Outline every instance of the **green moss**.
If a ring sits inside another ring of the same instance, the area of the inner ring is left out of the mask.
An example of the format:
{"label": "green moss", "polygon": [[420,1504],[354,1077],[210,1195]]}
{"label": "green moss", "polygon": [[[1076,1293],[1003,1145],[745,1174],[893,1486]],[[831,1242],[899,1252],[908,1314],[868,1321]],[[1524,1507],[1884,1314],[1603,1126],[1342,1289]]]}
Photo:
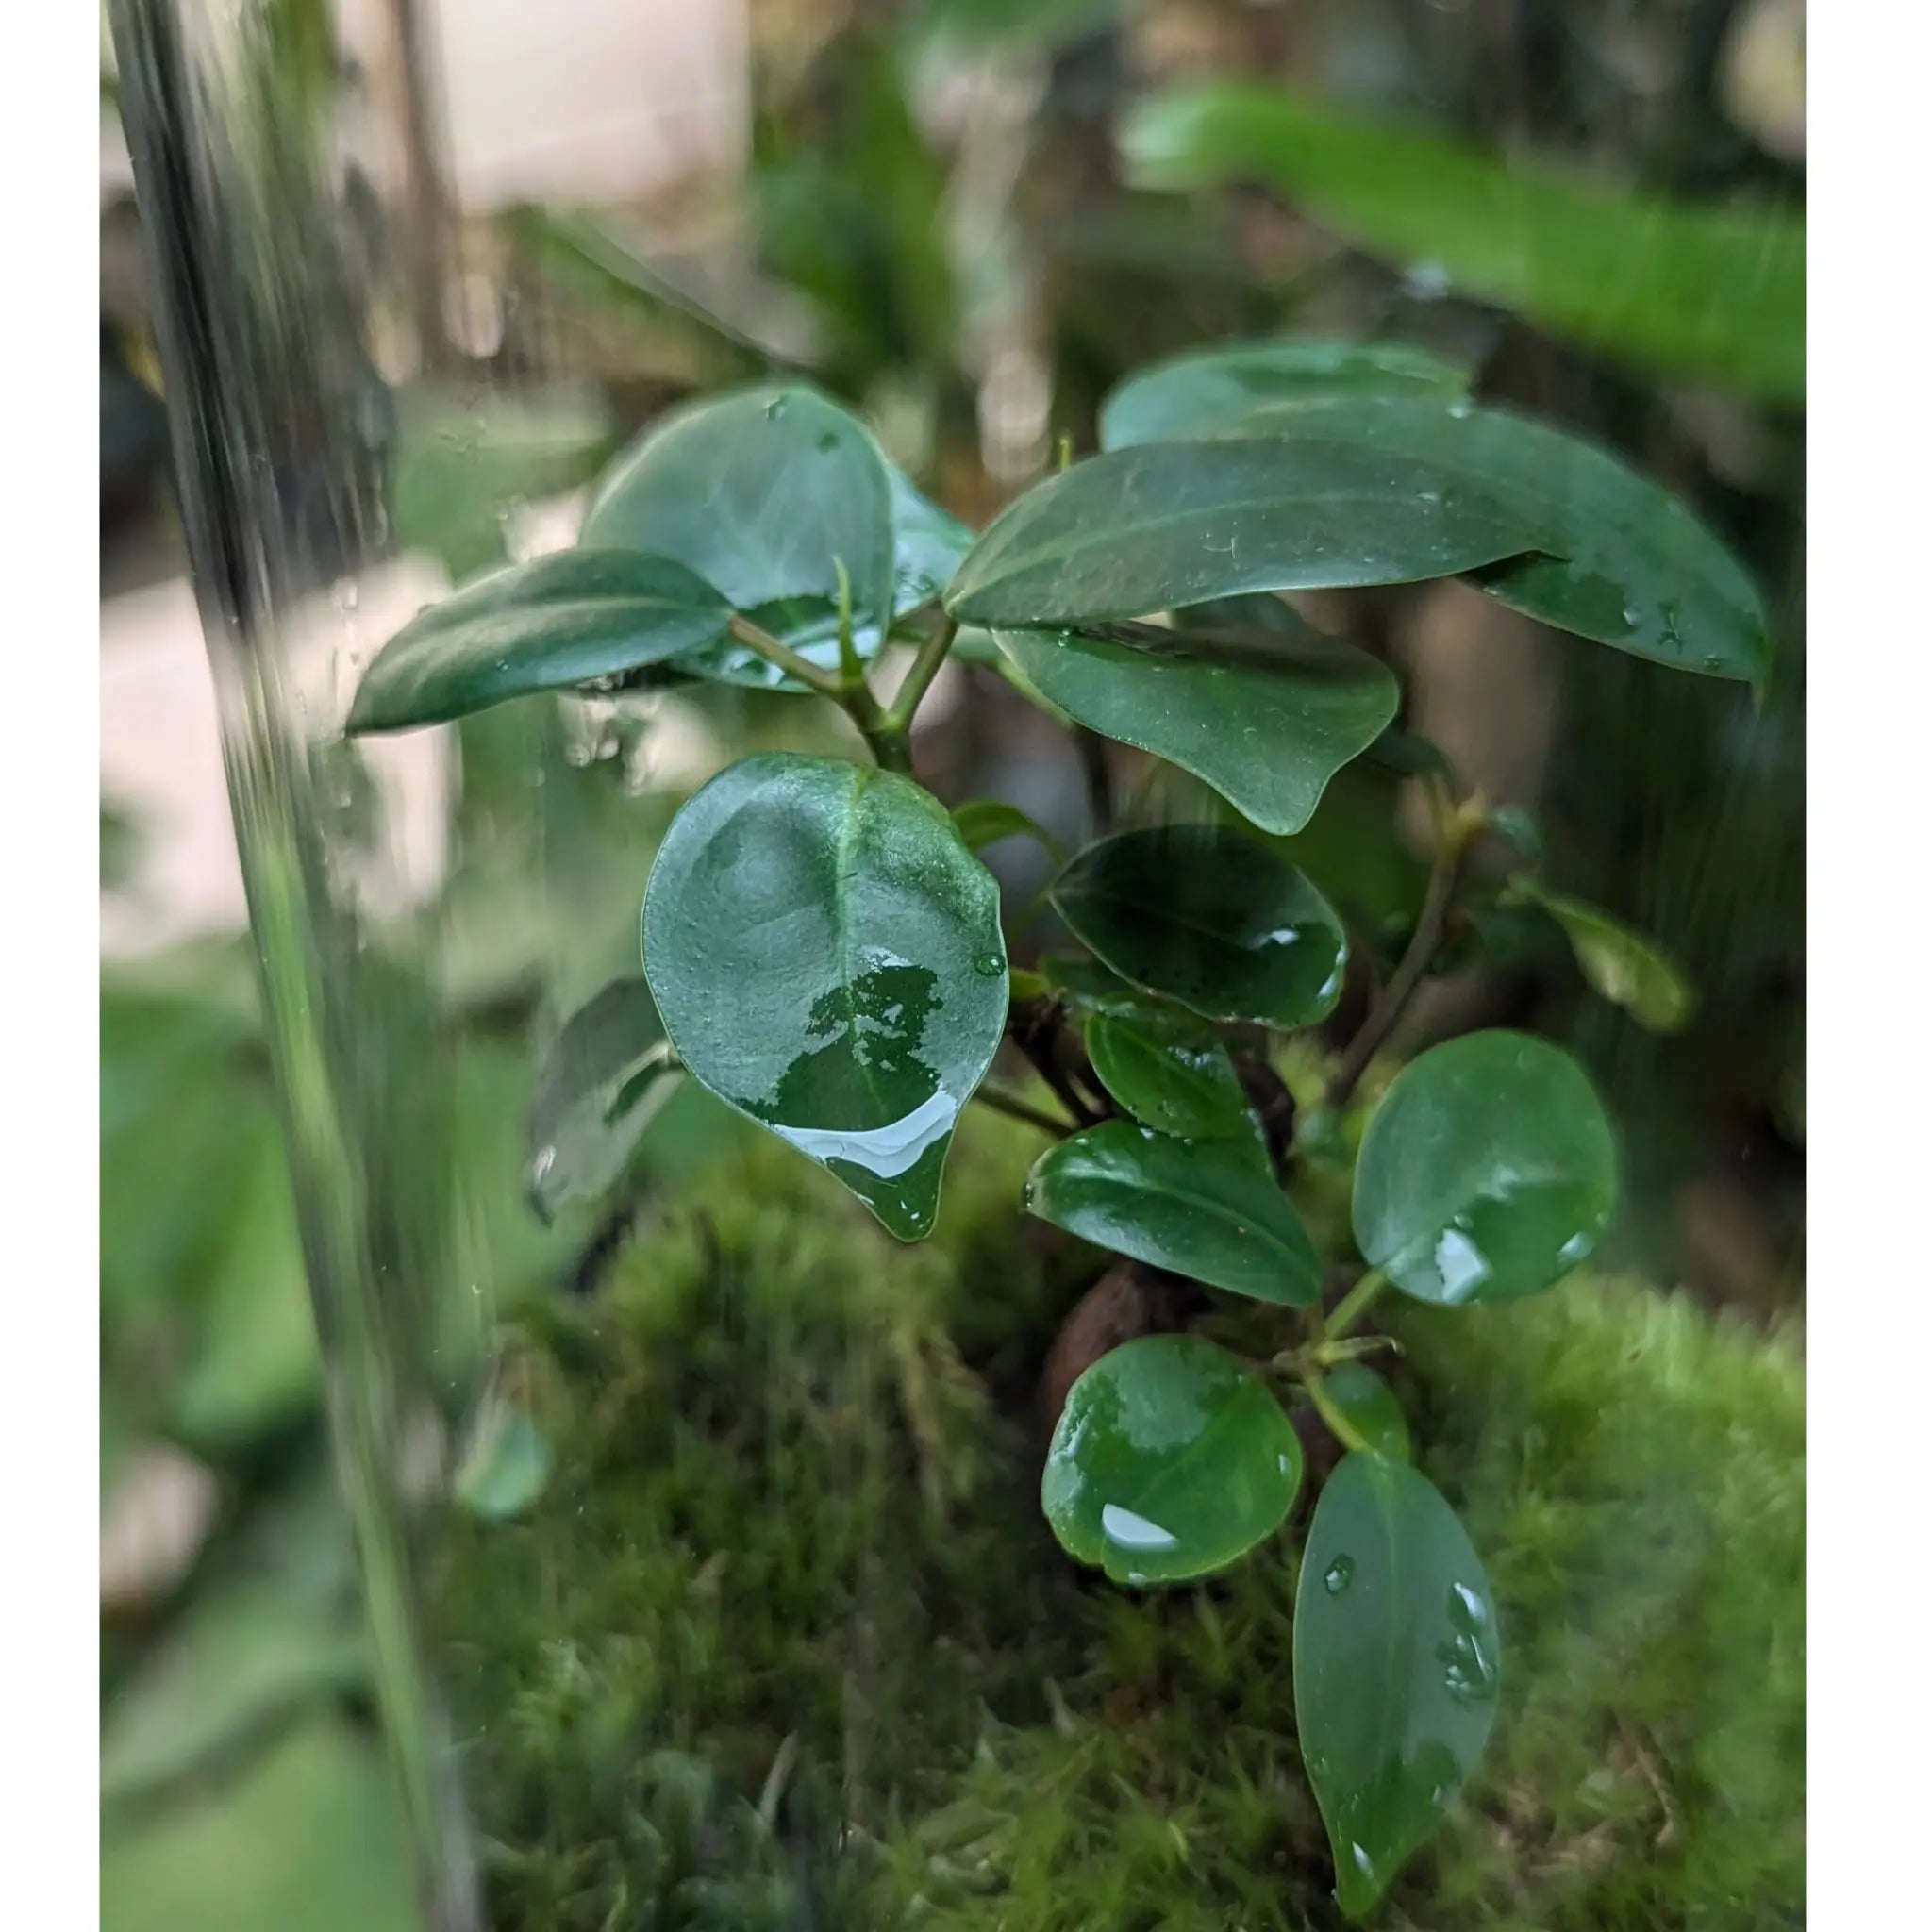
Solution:
{"label": "green moss", "polygon": [[[536,1928],[921,1925],[1020,1932],[1337,1925],[1324,1834],[1295,1757],[1288,1656],[1298,1526],[1207,1587],[1132,1596],[1074,1572],[1040,1524],[1027,1391],[1046,1344],[1093,1261],[1012,1212],[1029,1136],[992,1123],[958,1149],[935,1241],[900,1249],[841,1192],[775,1148],[724,1166],[639,1235],[597,1305],[525,1311],[520,1374],[558,1454],[551,1490],[525,1522],[453,1524],[439,1592],[497,1922]],[[1412,1927],[1762,1927],[1798,1921],[1802,1850],[1802,1372],[1794,1353],[1634,1285],[1586,1279],[1518,1308],[1406,1318],[1399,1386],[1429,1471],[1465,1511],[1507,1616],[1505,1702],[1489,1762],[1459,1810],[1397,1885],[1381,1923]]]}

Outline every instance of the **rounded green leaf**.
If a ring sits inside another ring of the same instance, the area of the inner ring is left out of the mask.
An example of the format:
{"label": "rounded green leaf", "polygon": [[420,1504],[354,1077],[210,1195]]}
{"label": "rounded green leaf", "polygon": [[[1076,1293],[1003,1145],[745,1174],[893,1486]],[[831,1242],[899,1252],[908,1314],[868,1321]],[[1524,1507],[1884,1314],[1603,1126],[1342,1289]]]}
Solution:
{"label": "rounded green leaf", "polygon": [[1627,1010],[1646,1030],[1665,1034],[1677,1032],[1687,1024],[1696,1005],[1695,991],[1683,969],[1657,944],[1591,904],[1550,891],[1529,877],[1514,881],[1514,893],[1542,908],[1564,932],[1585,979],[1601,997]]}
{"label": "rounded green leaf", "polygon": [[1495,1718],[1501,1664],[1494,1603],[1485,1573],[1457,1516],[1428,1481],[1402,1461],[1357,1452],[1343,1457],[1321,1492],[1309,1528],[1297,1588],[1293,1639],[1294,1694],[1301,1752],[1334,1849],[1338,1900],[1348,1916],[1360,1917],[1377,1901],[1407,1859],[1430,1836],[1479,1760]]}
{"label": "rounded green leaf", "polygon": [[345,727],[353,734],[394,730],[454,719],[525,693],[576,686],[659,661],[723,637],[731,611],[715,589],[674,560],[639,552],[580,549],[560,552],[491,574],[424,611],[387,641],[361,677]]}
{"label": "rounded green leaf", "polygon": [[1075,1004],[1100,1011],[1112,1010],[1138,1012],[1158,1008],[1146,993],[1129,984],[1098,960],[1084,955],[1046,954],[1039,961],[1041,973],[1050,988]]}
{"label": "rounded green leaf", "polygon": [[1419,348],[1395,342],[1365,343],[1312,339],[1290,339],[1228,345],[1183,354],[1137,372],[1110,392],[1101,407],[1099,425],[1102,447],[1108,450],[1197,436],[1208,425],[1234,422],[1262,404],[1290,405],[1361,393],[1429,395],[1451,398],[1467,393],[1471,371]]}
{"label": "rounded green leaf", "polygon": [[1571,1057],[1550,1043],[1499,1029],[1476,1033],[1433,1047],[1398,1074],[1365,1132],[1354,1184],[1353,1224],[1361,1253],[1406,1292],[1424,1301],[1455,1305],[1509,1300],[1545,1289],[1591,1255],[1609,1224],[1617,1193],[1617,1158],[1613,1131],[1588,1076]]}
{"label": "rounded green leaf", "polygon": [[1359,1361],[1345,1360],[1324,1372],[1324,1393],[1374,1453],[1404,1462],[1412,1459],[1411,1441],[1406,1419],[1389,1385],[1374,1371]]}
{"label": "rounded green leaf", "polygon": [[1139,626],[1096,638],[1073,631],[999,630],[997,644],[1036,691],[1078,723],[1167,760],[1200,777],[1262,830],[1289,835],[1307,824],[1334,772],[1372,745],[1394,715],[1399,696],[1395,678],[1380,661],[1344,642],[1304,627],[1299,636],[1228,628],[1174,630]]}
{"label": "rounded green leaf", "polygon": [[1144,1125],[1167,1134],[1212,1140],[1253,1138],[1254,1124],[1247,1099],[1226,1049],[1204,1029],[1184,1030],[1161,1024],[1150,1014],[1131,1016],[1100,1011],[1087,1020],[1083,1040],[1093,1069],[1113,1098]]}
{"label": "rounded green leaf", "polygon": [[1476,582],[1497,599],[1546,624],[1674,668],[1757,683],[1771,668],[1772,647],[1768,620],[1757,589],[1740,564],[1681,502],[1607,452],[1564,431],[1504,410],[1407,398],[1368,397],[1253,413],[1229,432],[1244,449],[1256,436],[1277,435],[1287,445],[1326,450],[1341,443],[1364,458],[1427,464],[1456,491],[1474,491],[1516,535],[1512,555],[1478,570]]}
{"label": "rounded green leaf", "polygon": [[1224,1567],[1273,1532],[1285,1518],[1299,1487],[1304,1460],[1296,1432],[1273,1394],[1217,1346],[1197,1337],[1158,1335],[1129,1341],[1102,1357],[1074,1382],[1054,1435],[1041,1482],[1041,1507],[1057,1538],[1071,1555],[1120,1582],[1135,1586],[1186,1580]]}
{"label": "rounded green leaf", "polygon": [[[895,607],[896,556],[894,488],[884,458],[866,425],[812,389],[775,385],[734,391],[676,409],[654,425],[605,479],[582,527],[582,545],[641,550],[674,558],[713,584],[733,608],[826,668],[836,664],[841,561],[849,576],[856,640],[862,653],[876,649]],[[681,667],[710,677],[760,686],[791,682],[757,654],[725,640],[684,655]]]}
{"label": "rounded green leaf", "polygon": [[1025,492],[984,532],[960,566],[945,599],[950,614],[964,623],[997,628],[1040,628],[1140,616],[1216,598],[1256,591],[1400,583],[1456,574],[1516,555],[1525,548],[1519,517],[1441,466],[1310,434],[1288,439],[1274,436],[1155,444],[1106,454],[1077,464]]}
{"label": "rounded green leaf", "polygon": [[1034,1215],[1095,1244],[1223,1290],[1277,1305],[1309,1307],[1320,1295],[1321,1265],[1301,1217],[1269,1174],[1234,1141],[1183,1141],[1123,1122],[1108,1122],[1058,1143],[1038,1159],[1027,1180],[1026,1207]]}
{"label": "rounded green leaf", "polygon": [[668,1033],[688,1071],[706,1087],[834,1173],[901,1240],[920,1239],[931,1229],[945,1152],[957,1118],[991,1063],[1002,1037],[1009,995],[995,880],[965,847],[941,806],[909,778],[833,759],[779,754],[748,758],[708,781],[674,820],[650,877],[642,919],[645,971]]}
{"label": "rounded green leaf", "polygon": [[1340,917],[1304,875],[1268,845],[1230,826],[1176,825],[1130,831],[1097,842],[1077,855],[1052,888],[1051,899],[1077,938],[1109,968],[1139,987],[1171,997],[1208,1018],[1292,1029],[1312,1024],[1332,1009],[1340,994],[1347,949]]}
{"label": "rounded green leaf", "polygon": [[547,1223],[569,1199],[599,1196],[619,1178],[651,1121],[677,1085],[675,1067],[648,988],[641,977],[610,982],[564,1024],[543,1062],[529,1111],[527,1181],[534,1207]]}

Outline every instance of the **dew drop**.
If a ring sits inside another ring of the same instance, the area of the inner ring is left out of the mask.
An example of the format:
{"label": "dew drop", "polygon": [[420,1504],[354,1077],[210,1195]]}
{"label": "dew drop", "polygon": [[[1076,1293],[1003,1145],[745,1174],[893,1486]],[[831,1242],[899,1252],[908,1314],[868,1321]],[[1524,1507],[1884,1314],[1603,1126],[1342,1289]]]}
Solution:
{"label": "dew drop", "polygon": [[818,436],[813,446],[819,454],[831,454],[837,449],[839,441],[836,433],[828,429]]}
{"label": "dew drop", "polygon": [[1324,1574],[1324,1586],[1329,1595],[1338,1596],[1345,1591],[1353,1577],[1356,1566],[1353,1558],[1345,1555],[1340,1555],[1332,1561]]}
{"label": "dew drop", "polygon": [[1006,971],[1006,961],[999,954],[989,953],[977,957],[974,961],[975,970],[983,976],[997,977]]}
{"label": "dew drop", "polygon": [[780,420],[786,411],[787,402],[785,398],[781,397],[771,401],[766,407],[765,413],[767,420],[774,422]]}

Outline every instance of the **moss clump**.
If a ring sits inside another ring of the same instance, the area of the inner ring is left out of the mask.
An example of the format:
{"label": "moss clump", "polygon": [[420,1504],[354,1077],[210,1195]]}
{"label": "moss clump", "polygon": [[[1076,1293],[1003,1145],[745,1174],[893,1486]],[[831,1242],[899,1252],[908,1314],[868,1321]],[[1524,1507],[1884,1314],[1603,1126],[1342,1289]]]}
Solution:
{"label": "moss clump", "polygon": [[[1027,1384],[1091,1263],[1013,1211],[1030,1141],[994,1124],[957,1150],[936,1240],[908,1251],[782,1150],[732,1161],[640,1234],[597,1306],[528,1312],[519,1346],[558,1474],[527,1521],[452,1525],[439,1592],[497,1923],[531,1928],[924,1926],[1007,1932],[1337,1926],[1325,1841],[1295,1755],[1289,1667],[1297,1520],[1280,1541],[1204,1587],[1131,1596],[1074,1571],[1039,1522]],[[1465,1512],[1507,1617],[1505,1695],[1490,1759],[1457,1812],[1396,1886],[1380,1923],[1413,1927],[1764,1928],[1800,1919],[1803,1375],[1794,1353],[1634,1285],[1583,1279],[1515,1309],[1404,1317],[1402,1389],[1428,1471]]]}

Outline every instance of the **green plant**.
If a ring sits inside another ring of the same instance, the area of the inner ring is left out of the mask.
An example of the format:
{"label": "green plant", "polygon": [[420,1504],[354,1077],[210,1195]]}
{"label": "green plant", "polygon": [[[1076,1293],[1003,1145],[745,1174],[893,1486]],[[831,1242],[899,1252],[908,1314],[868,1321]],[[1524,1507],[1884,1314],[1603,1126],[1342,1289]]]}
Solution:
{"label": "green plant", "polygon": [[[1748,577],[1686,508],[1594,446],[1468,398],[1461,371],[1415,352],[1284,341],[1179,359],[1135,377],[1102,412],[1104,452],[1029,490],[976,540],[891,469],[864,425],[808,388],[758,388],[698,402],[662,420],[605,476],[575,548],[483,578],[412,622],[371,663],[350,711],[355,732],[455,718],[514,695],[682,675],[818,694],[843,709],[874,762],[775,753],[742,759],[702,787],[670,825],[643,896],[643,979],[608,988],[562,1030],[533,1109],[532,1190],[541,1210],[617,1187],[658,1099],[679,1070],[831,1172],[903,1241],[930,1232],[955,1123],[975,1098],[1051,1136],[1025,1191],[1032,1213],[1096,1244],[1280,1312],[1278,1346],[1237,1357],[1202,1334],[1145,1336],[1103,1355],[1072,1388],[1041,1482],[1044,1513],[1068,1551],[1131,1587],[1197,1578],[1251,1550],[1285,1520],[1304,1476],[1302,1441],[1270,1384],[1297,1384],[1343,1451],[1312,1512],[1295,1611],[1294,1688],[1303,1756],[1330,1834],[1342,1908],[1364,1913],[1435,1826],[1488,1741],[1501,1670],[1494,1601],[1481,1563],[1450,1506],[1410,1461],[1402,1412],[1365,1359],[1388,1342],[1357,1327],[1381,1292],[1450,1307],[1507,1302],[1548,1288],[1596,1250],[1615,1211],[1618,1159],[1610,1124],[1581,1069],[1549,1043],[1495,1030],[1438,1044],[1393,1077],[1348,1161],[1349,1103],[1453,934],[1547,915],[1569,936],[1591,983],[1649,1024],[1680,1024],[1689,996],[1669,963],[1614,921],[1514,870],[1479,884],[1477,841],[1534,849],[1533,828],[1461,791],[1435,749],[1393,729],[1398,686],[1378,659],[1308,627],[1278,593],[1458,575],[1546,625],[1672,667],[1761,684],[1769,629]],[[972,847],[1027,828],[1012,808],[973,800],[953,815],[913,778],[909,734],[921,699],[956,646],[991,662],[1056,714],[1192,773],[1249,823],[1127,824],[1072,856],[1050,898],[1085,954],[1011,970],[995,884]],[[1429,881],[1399,960],[1298,1117],[1275,1051],[1336,1011],[1351,956],[1343,916],[1270,839],[1301,832],[1336,771],[1367,753],[1412,775],[1429,803]],[[1359,1268],[1316,1208],[1342,1171]],[[1008,1040],[1040,1075],[1031,1093],[986,1078]],[[911,655],[890,700],[874,691],[874,665],[903,642]]]}

